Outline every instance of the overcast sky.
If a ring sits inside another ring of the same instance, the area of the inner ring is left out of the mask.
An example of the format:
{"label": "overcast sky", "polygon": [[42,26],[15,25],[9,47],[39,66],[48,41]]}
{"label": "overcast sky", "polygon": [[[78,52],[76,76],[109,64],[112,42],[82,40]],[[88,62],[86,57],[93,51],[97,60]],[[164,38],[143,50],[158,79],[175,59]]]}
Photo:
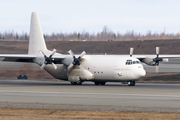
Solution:
{"label": "overcast sky", "polygon": [[161,32],[165,31],[167,33],[176,33],[180,32],[180,0],[0,0],[0,32],[9,31],[14,30],[15,32],[22,33],[23,31],[29,33],[30,25],[30,20],[31,12],[36,11],[38,14],[39,18],[42,28],[43,33],[51,34],[53,32],[57,33],[59,32],[68,33],[76,31],[77,32],[81,32],[84,30],[91,33],[101,32],[104,26],[106,26],[114,32],[116,33],[118,32],[123,33],[134,30],[137,34],[138,33],[146,34],[149,29],[153,32]]}

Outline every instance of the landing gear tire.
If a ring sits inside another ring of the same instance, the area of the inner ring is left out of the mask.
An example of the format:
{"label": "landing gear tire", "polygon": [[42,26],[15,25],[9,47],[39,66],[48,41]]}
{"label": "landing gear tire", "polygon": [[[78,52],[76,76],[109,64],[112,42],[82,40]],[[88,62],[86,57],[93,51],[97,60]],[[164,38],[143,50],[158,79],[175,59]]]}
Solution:
{"label": "landing gear tire", "polygon": [[82,81],[78,81],[80,82],[71,82],[71,85],[82,85]]}
{"label": "landing gear tire", "polygon": [[135,81],[128,81],[127,84],[128,82],[128,86],[135,86]]}
{"label": "landing gear tire", "polygon": [[132,86],[135,86],[135,82],[134,80]]}
{"label": "landing gear tire", "polygon": [[95,85],[99,85],[99,82],[94,82]]}
{"label": "landing gear tire", "polygon": [[100,85],[105,85],[107,83],[105,82],[100,82]]}
{"label": "landing gear tire", "polygon": [[105,82],[94,82],[95,85],[105,85],[107,83]]}
{"label": "landing gear tire", "polygon": [[78,81],[80,82],[77,82],[77,85],[82,85],[82,81]]}
{"label": "landing gear tire", "polygon": [[78,83],[76,82],[71,82],[71,85],[76,85]]}

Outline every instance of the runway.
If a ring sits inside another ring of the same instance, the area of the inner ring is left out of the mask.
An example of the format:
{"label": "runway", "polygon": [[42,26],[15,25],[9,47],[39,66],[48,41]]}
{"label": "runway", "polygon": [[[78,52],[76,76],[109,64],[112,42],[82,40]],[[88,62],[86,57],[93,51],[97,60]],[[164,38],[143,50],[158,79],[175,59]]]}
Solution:
{"label": "runway", "polygon": [[33,81],[32,80],[26,81],[8,80],[10,81],[0,80],[0,107],[17,108],[25,108],[46,109],[50,109],[73,110],[84,110],[117,111],[132,111],[163,112],[173,112],[180,113],[180,84],[142,84],[138,83],[136,86],[132,87],[119,83],[108,83],[104,86],[96,86],[91,82],[86,82],[82,85],[78,85],[72,86],[67,82],[62,81],[58,82]]}

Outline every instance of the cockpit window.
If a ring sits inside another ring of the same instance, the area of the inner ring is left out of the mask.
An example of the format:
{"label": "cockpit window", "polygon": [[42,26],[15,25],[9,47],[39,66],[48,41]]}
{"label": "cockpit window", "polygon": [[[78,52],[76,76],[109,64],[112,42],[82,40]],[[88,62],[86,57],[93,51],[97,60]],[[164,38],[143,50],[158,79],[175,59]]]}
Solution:
{"label": "cockpit window", "polygon": [[132,65],[132,60],[127,60],[126,63],[126,65]]}
{"label": "cockpit window", "polygon": [[140,61],[136,61],[128,60],[126,61],[126,65],[139,64],[141,64]]}
{"label": "cockpit window", "polygon": [[140,64],[140,61],[133,61],[133,64]]}
{"label": "cockpit window", "polygon": [[140,64],[140,61],[136,61],[136,64]]}

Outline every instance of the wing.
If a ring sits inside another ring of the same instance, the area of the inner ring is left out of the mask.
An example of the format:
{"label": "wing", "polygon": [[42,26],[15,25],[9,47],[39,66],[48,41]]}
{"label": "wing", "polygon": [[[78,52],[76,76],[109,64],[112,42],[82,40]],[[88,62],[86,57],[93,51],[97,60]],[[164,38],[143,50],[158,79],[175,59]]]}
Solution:
{"label": "wing", "polygon": [[32,55],[22,54],[0,54],[0,58],[2,58],[2,61],[15,62],[33,62],[33,59],[37,58],[36,57],[36,55]]}
{"label": "wing", "polygon": [[[36,59],[38,57],[44,57],[41,55],[36,55],[22,54],[0,54],[0,57],[2,61],[13,62],[28,62],[33,63],[33,59]],[[54,61],[58,61],[63,59],[66,57],[62,55],[54,55],[53,57]]]}
{"label": "wing", "polygon": [[[157,56],[155,55],[133,55],[133,57],[137,57],[135,58],[140,59],[151,58],[155,58]],[[159,55],[159,58],[180,58],[180,55]]]}
{"label": "wing", "polygon": [[[138,59],[142,62],[147,64],[148,65],[154,66],[157,65],[157,60],[156,62],[157,58],[157,55],[134,55],[132,56]],[[161,62],[168,62],[168,58],[180,58],[180,55],[158,55],[158,61]]]}

